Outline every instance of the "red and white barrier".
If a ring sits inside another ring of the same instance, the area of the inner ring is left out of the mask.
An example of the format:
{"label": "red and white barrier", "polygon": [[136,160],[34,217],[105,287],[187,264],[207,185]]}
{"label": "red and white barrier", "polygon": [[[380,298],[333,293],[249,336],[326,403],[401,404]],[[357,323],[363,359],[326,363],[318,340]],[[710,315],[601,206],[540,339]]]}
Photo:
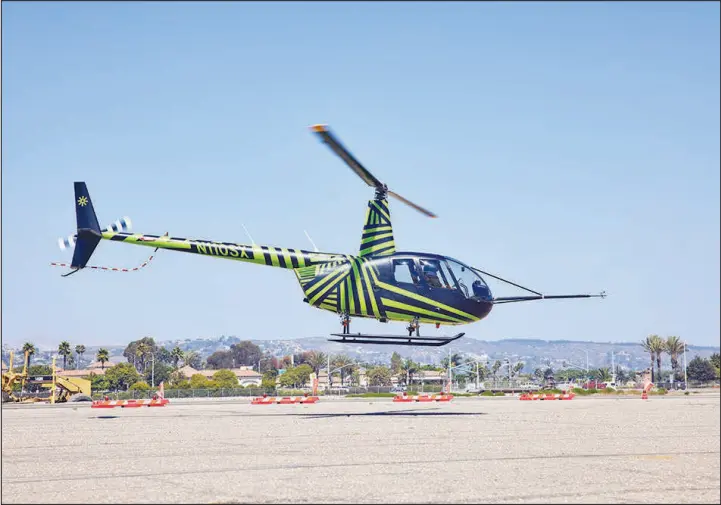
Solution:
{"label": "red and white barrier", "polygon": [[313,404],[319,401],[319,396],[297,396],[275,397],[269,397],[265,395],[262,397],[257,397],[252,399],[251,404],[254,405],[288,404]]}
{"label": "red and white barrier", "polygon": [[138,400],[110,400],[108,396],[105,396],[104,400],[96,400],[92,402],[91,408],[113,408],[117,407],[126,408],[133,408],[146,406],[149,407],[160,407],[168,404],[169,400],[164,397],[164,383],[161,382],[157,393],[153,395],[153,398],[149,400],[144,399]]}
{"label": "red and white barrier", "polygon": [[169,400],[162,398],[155,398],[157,399],[129,400],[96,400],[91,403],[91,408],[114,408],[118,407],[125,408],[134,408],[147,406],[148,407],[161,407],[168,404]]}
{"label": "red and white barrier", "polygon": [[397,395],[393,398],[393,402],[437,402],[445,402],[453,400],[453,395],[444,393],[439,394],[427,395],[422,395],[408,396],[405,392],[401,395]]}
{"label": "red and white barrier", "polygon": [[571,400],[575,397],[575,393],[569,392],[571,393],[559,394],[536,394],[524,393],[520,395],[519,399],[527,401],[532,400]]}

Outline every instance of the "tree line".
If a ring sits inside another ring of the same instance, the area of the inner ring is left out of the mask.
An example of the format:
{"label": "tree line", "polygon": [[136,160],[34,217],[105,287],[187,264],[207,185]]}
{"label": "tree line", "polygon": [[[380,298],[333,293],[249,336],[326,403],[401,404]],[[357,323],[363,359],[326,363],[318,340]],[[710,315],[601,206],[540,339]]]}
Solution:
{"label": "tree line", "polygon": [[[409,385],[423,371],[447,372],[449,365],[454,368],[453,377],[462,382],[500,378],[519,379],[525,363],[496,360],[492,364],[482,363],[458,353],[442,358],[440,366],[417,363],[411,359],[403,359],[397,352],[393,352],[388,366],[354,360],[343,354],[329,356],[321,351],[315,350],[279,357],[264,353],[259,346],[250,341],[244,341],[231,345],[229,349],[214,352],[204,361],[197,351],[184,351],[177,345],[171,349],[157,345],[152,337],[145,337],[128,343],[122,354],[128,362],[115,365],[106,370],[104,375],[90,374],[94,389],[126,389],[134,386],[137,390],[164,382],[170,387],[201,389],[217,387],[231,387],[230,373],[237,387],[237,378],[228,370],[247,365],[262,373],[262,387],[275,387],[276,381],[285,387],[298,387],[306,384],[311,373],[327,372],[329,364],[334,383],[338,378],[342,385],[359,385],[359,370],[364,367],[369,386],[391,386],[393,376],[397,376],[399,383]],[[663,353],[669,355],[675,380],[683,380],[683,368],[679,363],[679,356],[684,353],[685,343],[674,335],[664,339],[656,335],[651,335],[640,343],[651,358],[652,381],[659,380]],[[709,381],[719,377],[719,354],[715,353],[709,360],[697,356],[688,363],[687,372],[689,380]],[[58,353],[63,359],[63,369],[77,367],[87,349],[80,343],[72,347],[69,341],[62,341],[58,347]],[[528,378],[535,378],[540,381],[552,376],[561,381],[585,378],[587,372],[579,370],[562,370],[554,372],[551,368],[537,368]],[[193,377],[185,377],[178,373],[179,368],[186,365],[196,369],[206,368],[225,372],[209,380],[200,373]],[[611,373],[608,367],[591,370],[588,378],[604,382],[610,380]],[[111,357],[108,349],[100,347],[94,356],[104,370]],[[619,383],[633,378],[633,374],[619,368],[616,375]],[[21,350],[27,351],[31,359],[37,350],[32,343],[26,342]],[[32,369],[32,374],[45,374],[45,368]]]}

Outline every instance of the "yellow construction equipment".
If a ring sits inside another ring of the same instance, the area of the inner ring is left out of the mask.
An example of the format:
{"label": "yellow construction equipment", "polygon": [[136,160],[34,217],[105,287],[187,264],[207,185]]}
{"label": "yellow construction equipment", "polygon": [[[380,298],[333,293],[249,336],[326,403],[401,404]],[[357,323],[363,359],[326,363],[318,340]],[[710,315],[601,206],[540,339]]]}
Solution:
{"label": "yellow construction equipment", "polygon": [[19,398],[13,394],[14,385],[20,381],[21,389],[23,391],[25,382],[28,378],[27,371],[29,356],[29,352],[25,350],[25,359],[22,373],[16,373],[14,370],[14,352],[11,350],[9,358],[9,364],[7,372],[2,374],[2,402],[4,403],[10,401],[19,401]]}
{"label": "yellow construction equipment", "polygon": [[[8,401],[30,403],[45,401],[52,403],[84,401],[92,401],[91,394],[91,381],[86,379],[73,377],[58,376],[54,357],[52,363],[52,376],[28,377],[27,367],[29,354],[25,352],[25,365],[22,373],[15,373],[13,369],[13,352],[10,356],[10,364],[7,372],[2,374],[2,399],[3,403]],[[50,397],[30,396],[18,396],[13,393],[13,387],[20,380],[22,390],[26,383],[39,384],[42,388],[50,389]]]}

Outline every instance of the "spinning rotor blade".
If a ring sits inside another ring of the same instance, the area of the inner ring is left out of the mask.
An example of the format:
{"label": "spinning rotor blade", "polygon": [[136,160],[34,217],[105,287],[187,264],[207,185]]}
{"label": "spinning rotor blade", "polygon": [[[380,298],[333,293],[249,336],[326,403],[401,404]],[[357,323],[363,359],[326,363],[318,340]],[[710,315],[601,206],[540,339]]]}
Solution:
{"label": "spinning rotor blade", "polygon": [[349,167],[370,186],[374,187],[380,192],[389,194],[409,206],[431,218],[436,218],[437,216],[431,212],[413,203],[396,193],[387,189],[387,186],[370,173],[339,141],[329,130],[326,125],[319,124],[311,126],[311,130],[317,134],[326,145],[337,155],[346,162]]}
{"label": "spinning rotor blade", "polygon": [[435,218],[438,216],[431,212],[413,203],[396,193],[392,191],[388,190],[388,194],[394,197],[409,206],[431,218]]}
{"label": "spinning rotor blade", "polygon": [[356,160],[350,152],[331,134],[326,125],[315,125],[310,128],[320,137],[323,142],[327,144],[332,151],[345,161],[348,166],[370,186],[380,188],[384,187],[383,183],[373,176],[360,162]]}

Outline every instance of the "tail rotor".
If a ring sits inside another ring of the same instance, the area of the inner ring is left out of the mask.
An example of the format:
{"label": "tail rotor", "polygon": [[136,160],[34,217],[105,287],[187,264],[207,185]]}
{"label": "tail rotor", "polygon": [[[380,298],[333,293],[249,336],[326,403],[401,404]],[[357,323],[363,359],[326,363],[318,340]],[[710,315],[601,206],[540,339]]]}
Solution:
{"label": "tail rotor", "polygon": [[140,265],[133,268],[120,268],[88,265],[89,260],[101,239],[104,233],[116,233],[128,231],[132,226],[130,218],[126,216],[119,219],[102,229],[100,228],[86,184],[82,182],[74,182],[75,194],[75,204],[77,228],[76,233],[63,238],[58,238],[58,244],[61,250],[73,249],[73,256],[70,264],[54,262],[50,266],[71,267],[71,272],[62,275],[65,277],[85,268],[123,272],[136,271],[145,267],[152,261],[153,255]]}

